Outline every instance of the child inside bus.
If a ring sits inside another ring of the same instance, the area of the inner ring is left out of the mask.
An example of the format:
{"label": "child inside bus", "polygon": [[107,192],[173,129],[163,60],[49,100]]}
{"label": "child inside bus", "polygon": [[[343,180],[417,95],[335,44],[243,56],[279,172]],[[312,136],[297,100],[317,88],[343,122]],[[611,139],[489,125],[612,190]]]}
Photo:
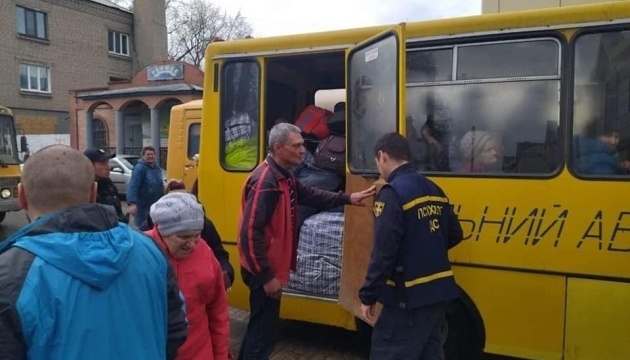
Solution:
{"label": "child inside bus", "polygon": [[626,160],[622,161],[618,160],[616,155],[619,144],[619,135],[614,129],[606,129],[598,132],[596,129],[596,121],[594,121],[588,126],[586,132],[591,136],[577,136],[574,141],[575,168],[578,173],[594,175],[605,175],[626,174],[630,169],[630,161]]}

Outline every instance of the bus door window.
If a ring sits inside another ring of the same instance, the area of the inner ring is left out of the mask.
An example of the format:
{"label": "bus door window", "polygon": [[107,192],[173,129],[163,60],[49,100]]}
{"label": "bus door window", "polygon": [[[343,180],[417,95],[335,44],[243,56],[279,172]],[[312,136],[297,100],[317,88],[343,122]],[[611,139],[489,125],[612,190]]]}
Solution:
{"label": "bus door window", "polygon": [[486,43],[478,43],[426,49],[410,49],[407,54],[407,120],[419,133],[413,156],[414,162],[419,169],[427,172],[547,174],[558,169],[560,147],[558,143],[560,86],[560,44],[554,39],[543,38]]}
{"label": "bus door window", "polygon": [[397,131],[398,61],[397,40],[395,36],[389,36],[372,45],[357,51],[351,55],[348,86],[353,88],[348,107],[349,150],[348,158],[350,170],[360,172],[376,172],[373,148],[378,138],[387,133]]}
{"label": "bus door window", "polygon": [[630,174],[630,109],[628,105],[630,76],[630,66],[627,61],[627,55],[630,48],[630,31],[612,31],[600,33],[589,33],[579,36],[575,43],[575,57],[573,127],[573,155],[572,168],[578,175],[595,176],[610,176]]}
{"label": "bus door window", "polygon": [[258,159],[259,138],[258,133],[259,105],[259,84],[260,73],[258,63],[252,60],[240,60],[224,64],[222,73],[223,85],[221,104],[221,124],[223,131],[222,136],[223,152],[222,164],[229,170],[251,170],[257,165]]}

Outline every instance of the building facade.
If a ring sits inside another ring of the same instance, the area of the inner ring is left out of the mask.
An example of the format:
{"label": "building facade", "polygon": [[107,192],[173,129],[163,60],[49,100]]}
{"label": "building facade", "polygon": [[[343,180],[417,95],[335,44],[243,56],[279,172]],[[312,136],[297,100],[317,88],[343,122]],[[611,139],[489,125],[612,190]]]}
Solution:
{"label": "building facade", "polygon": [[[587,4],[601,2],[609,2],[615,0],[482,0],[482,13],[486,14],[489,13],[497,13],[536,9],[569,6]],[[617,0],[620,1],[628,1],[626,0]]]}
{"label": "building facade", "polygon": [[81,149],[92,147],[107,148],[118,154],[138,155],[144,146],[153,146],[157,151],[158,161],[165,168],[171,107],[202,98],[204,73],[197,67],[182,62],[170,61],[160,61],[146,67],[137,73],[131,81],[114,83],[106,87],[77,90],[70,93],[70,122],[71,146]]}
{"label": "building facade", "polygon": [[[32,151],[52,143],[70,144],[69,90],[82,88],[105,87],[114,82],[131,80],[134,74],[149,64],[167,58],[167,45],[164,9],[164,0],[134,0],[134,7],[147,12],[139,16],[106,0],[1,0],[0,5],[0,48],[0,105],[10,107],[15,113],[19,131],[27,136]],[[148,21],[152,16],[156,21]]]}

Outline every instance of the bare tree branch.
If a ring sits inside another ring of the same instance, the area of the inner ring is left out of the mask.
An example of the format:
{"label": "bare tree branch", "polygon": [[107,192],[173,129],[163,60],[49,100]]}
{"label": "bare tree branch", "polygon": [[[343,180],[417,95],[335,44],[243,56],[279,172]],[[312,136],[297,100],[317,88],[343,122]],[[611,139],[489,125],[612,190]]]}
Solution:
{"label": "bare tree branch", "polygon": [[217,37],[227,40],[242,38],[249,36],[252,32],[251,26],[239,11],[234,17],[228,14],[219,7],[205,0],[169,0],[169,6],[167,10],[167,18],[169,42],[169,58],[180,61],[184,61],[200,67],[203,62],[206,47]]}
{"label": "bare tree branch", "polygon": [[[168,41],[168,49],[169,59],[188,62],[198,67],[202,65],[207,46],[216,38],[230,40],[248,37],[253,33],[252,27],[240,11],[232,16],[207,0],[165,0],[165,5]],[[131,9],[133,8],[133,0],[109,0],[117,5]]]}

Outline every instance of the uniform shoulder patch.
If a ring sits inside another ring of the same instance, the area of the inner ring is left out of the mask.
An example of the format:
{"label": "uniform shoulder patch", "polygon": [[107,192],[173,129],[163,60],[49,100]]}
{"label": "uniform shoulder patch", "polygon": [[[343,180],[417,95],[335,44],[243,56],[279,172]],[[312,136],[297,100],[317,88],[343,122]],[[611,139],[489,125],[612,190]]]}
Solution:
{"label": "uniform shoulder patch", "polygon": [[375,217],[379,217],[382,213],[385,205],[385,203],[381,201],[375,201],[373,205],[373,212]]}

